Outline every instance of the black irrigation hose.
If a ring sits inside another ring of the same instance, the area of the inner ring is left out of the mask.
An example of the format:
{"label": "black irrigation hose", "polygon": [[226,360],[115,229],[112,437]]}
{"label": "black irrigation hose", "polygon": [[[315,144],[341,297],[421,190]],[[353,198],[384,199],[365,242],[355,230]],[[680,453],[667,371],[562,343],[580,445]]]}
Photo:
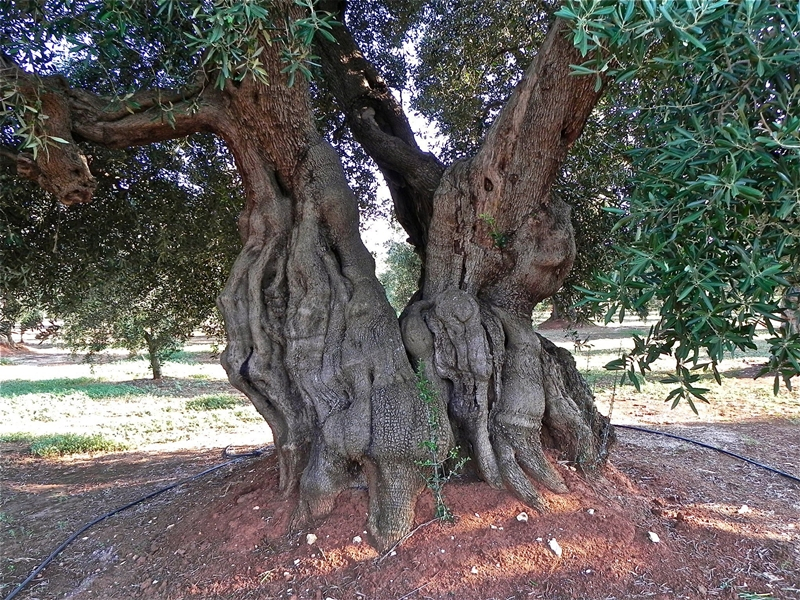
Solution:
{"label": "black irrigation hose", "polygon": [[[36,576],[48,566],[50,562],[80,535],[91,527],[116,514],[179,486],[197,479],[244,458],[262,455],[266,449],[262,449],[243,454],[230,454],[227,446],[223,452],[223,456],[231,459],[225,462],[209,468],[190,477],[155,491],[95,519],[85,525],[71,536],[50,554],[5,600],[11,600],[25,588]],[[713,450],[748,463],[800,483],[800,478],[745,457],[705,443],[665,432],[629,425],[613,424],[615,428],[625,429],[664,436],[700,446],[707,449]]]}
{"label": "black irrigation hose", "polygon": [[73,534],[57,548],[15,589],[4,600],[12,600],[65,549],[83,533],[90,528],[110,517],[177,487],[195,480],[236,462],[244,458],[259,456],[265,453],[265,448],[242,454],[232,454],[227,451],[230,446],[224,449],[223,456],[232,459],[204,470],[194,475],[159,489],[97,518],[86,524]]}
{"label": "black irrigation hose", "polygon": [[665,432],[627,425],[613,424],[613,427],[626,429],[653,434],[659,435],[694,444],[705,448],[713,450],[748,463],[800,483],[800,478],[785,472],[760,463],[745,457],[705,443]]}

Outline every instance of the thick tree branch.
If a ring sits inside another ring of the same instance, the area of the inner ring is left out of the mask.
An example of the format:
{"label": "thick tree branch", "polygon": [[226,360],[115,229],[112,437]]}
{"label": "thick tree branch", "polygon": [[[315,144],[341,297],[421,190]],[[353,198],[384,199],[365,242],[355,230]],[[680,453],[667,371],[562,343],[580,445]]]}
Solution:
{"label": "thick tree branch", "polygon": [[[442,184],[451,190],[438,196],[431,228],[426,297],[451,287],[460,288],[484,298],[516,315],[529,315],[535,304],[557,292],[573,263],[575,250],[569,205],[551,197],[551,189],[571,145],[578,137],[602,93],[593,76],[576,76],[570,67],[583,61],[568,35],[569,29],[565,22],[555,21],[536,57],[487,134],[482,147],[472,159],[454,165],[445,176]],[[454,254],[449,241],[453,231],[461,233],[467,241]]]}
{"label": "thick tree branch", "polygon": [[123,101],[116,101],[101,97],[85,90],[71,88],[68,82],[61,76],[40,77],[21,68],[9,57],[0,52],[0,84],[24,99],[25,104],[36,107],[35,117],[28,125],[39,145],[36,157],[21,154],[16,158],[18,175],[34,180],[44,189],[51,192],[66,205],[90,202],[96,183],[86,160],[76,143],[76,138],[112,148],[121,148],[177,138],[201,131],[208,132],[221,122],[210,96],[217,98],[217,91],[205,91],[199,86],[178,90],[153,90],[141,92]]}
{"label": "thick tree branch", "polygon": [[575,76],[570,65],[582,62],[580,55],[568,36],[569,26],[558,19],[551,28],[535,59],[514,91],[508,102],[490,129],[475,159],[475,167],[486,173],[488,181],[480,182],[487,188],[486,200],[488,209],[497,208],[508,184],[514,187],[514,195],[530,200],[528,204],[516,203],[518,210],[513,210],[507,204],[501,212],[515,219],[526,213],[532,204],[545,201],[570,147],[578,137],[602,93],[602,87],[595,90],[595,78],[591,76]]}
{"label": "thick tree branch", "polygon": [[412,244],[422,252],[427,245],[429,224],[432,212],[433,196],[444,171],[444,166],[434,155],[422,151],[417,144],[412,130],[401,106],[375,68],[361,53],[346,26],[334,28],[335,43],[318,36],[316,44],[325,75],[325,82],[345,116],[354,137],[375,161],[385,178],[393,199],[397,218],[408,234]]}
{"label": "thick tree branch", "polygon": [[137,106],[128,102],[122,109],[107,99],[80,89],[69,89],[67,93],[71,111],[73,132],[82,139],[111,148],[120,148],[185,137],[196,132],[213,132],[216,113],[213,103],[207,98],[217,94],[207,90],[205,95],[199,90],[165,93],[162,97],[158,91],[148,91],[143,102]]}

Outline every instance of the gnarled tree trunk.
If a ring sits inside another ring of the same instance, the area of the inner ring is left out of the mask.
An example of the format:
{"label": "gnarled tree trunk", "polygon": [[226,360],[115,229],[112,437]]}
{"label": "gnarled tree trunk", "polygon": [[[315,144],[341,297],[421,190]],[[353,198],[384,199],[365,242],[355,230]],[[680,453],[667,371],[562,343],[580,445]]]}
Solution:
{"label": "gnarled tree trunk", "polygon": [[[543,442],[588,471],[604,459],[601,442],[609,432],[569,354],[536,335],[529,320],[533,306],[559,289],[575,254],[568,206],[549,197],[549,190],[566,153],[598,98],[593,79],[570,76],[569,65],[580,60],[558,23],[476,156],[445,169],[434,157],[419,150],[397,102],[354,45],[344,26],[334,29],[339,43],[319,42],[326,78],[356,137],[387,176],[401,220],[424,260],[424,286],[398,321],[375,275],[374,261],[360,240],[356,199],[348,187],[338,154],[315,130],[307,85],[284,86],[277,49],[266,47],[262,57],[273,84],[268,87],[249,78],[218,91],[207,87],[173,94],[173,122],[156,119],[158,106],[135,96],[139,110],[110,112],[108,103],[85,92],[53,87],[54,100],[71,128],[57,134],[117,147],[208,131],[221,135],[232,151],[246,190],[247,203],[239,221],[244,246],[218,302],[226,323],[228,342],[222,360],[231,382],[248,396],[272,429],[280,464],[280,484],[285,493],[300,492],[293,523],[299,526],[330,511],[338,493],[349,485],[366,482],[370,499],[368,527],[378,548],[386,548],[410,530],[414,501],[425,484],[417,463],[429,457],[422,442],[435,441],[442,458],[455,441],[472,457],[477,471],[490,485],[507,488],[531,507],[546,508],[530,478],[557,492],[566,491],[563,480],[543,452]],[[76,184],[50,185],[69,201],[84,201],[93,184],[72,144],[54,149],[32,176],[59,173],[58,162],[66,163]],[[438,394],[438,407],[430,407],[419,397],[414,369],[422,362],[432,367],[425,372]],[[451,427],[440,428],[437,440],[427,440],[430,409],[448,415]]]}

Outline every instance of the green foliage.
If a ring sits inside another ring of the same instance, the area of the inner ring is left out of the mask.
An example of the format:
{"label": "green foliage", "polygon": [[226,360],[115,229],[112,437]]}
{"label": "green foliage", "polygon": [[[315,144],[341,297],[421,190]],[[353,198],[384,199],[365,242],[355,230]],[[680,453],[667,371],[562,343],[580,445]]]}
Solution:
{"label": "green foliage", "polygon": [[488,229],[489,236],[494,246],[501,250],[508,244],[509,240],[508,234],[499,230],[496,220],[493,216],[486,213],[479,214],[479,219],[483,222]]}
{"label": "green foliage", "polygon": [[409,300],[419,287],[421,264],[418,256],[409,244],[391,241],[386,244],[388,250],[386,259],[387,269],[379,275],[379,279],[385,290],[390,303],[397,313],[402,312]]}
{"label": "green foliage", "polygon": [[56,397],[62,397],[76,395],[84,396],[93,399],[116,398],[141,395],[146,395],[147,391],[135,386],[122,383],[107,382],[99,379],[82,377],[71,379],[21,380],[6,380],[0,387],[0,398],[11,398],[28,395],[48,395]]}
{"label": "green foliage", "polygon": [[[0,171],[0,178],[12,184],[0,190],[0,296],[9,299],[0,305],[3,315],[10,300],[44,307],[50,316],[63,318],[62,336],[71,348],[91,354],[110,346],[136,352],[144,348],[157,364],[169,357],[201,325],[219,320],[214,304],[240,245],[235,219],[241,203],[233,192],[239,182],[219,141],[206,136],[196,136],[187,143],[164,143],[126,152],[94,151],[92,169],[98,174],[99,184],[92,204],[65,208],[29,184],[12,178],[10,171]],[[22,312],[16,311],[10,320],[19,320]]]}
{"label": "green foliage", "polygon": [[20,62],[55,70],[62,66],[63,48],[67,47],[73,59],[88,63],[113,64],[124,68],[116,73],[107,72],[106,76],[116,80],[114,89],[105,92],[118,94],[121,102],[131,101],[130,109],[136,109],[135,102],[124,95],[146,85],[170,86],[195,83],[200,70],[212,75],[212,82],[221,88],[227,80],[238,81],[249,75],[268,82],[268,74],[259,58],[265,46],[277,45],[291,80],[297,72],[308,75],[315,58],[310,51],[311,42],[316,33],[331,38],[330,30],[335,24],[330,14],[317,11],[314,0],[296,0],[292,3],[266,2],[257,3],[246,0],[232,0],[210,3],[197,0],[157,0],[153,2],[110,2],[102,0],[47,0],[42,2],[18,2],[4,8],[4,19],[0,27],[0,40],[5,51]]}
{"label": "green foliage", "polygon": [[[445,521],[452,521],[454,517],[444,498],[444,486],[461,471],[469,458],[459,456],[460,449],[456,446],[443,456],[440,450],[440,446],[442,434],[442,419],[445,419],[445,427],[449,426],[445,418],[440,413],[440,400],[425,372],[426,366],[421,360],[417,366],[417,388],[419,395],[425,406],[427,413],[427,437],[421,444],[421,448],[428,454],[427,458],[416,463],[422,469],[426,485],[433,495],[435,503],[435,518]],[[448,468],[447,462],[451,463]]]}
{"label": "green foliage", "polygon": [[[125,446],[98,434],[91,435],[71,434],[56,434],[52,435],[37,436],[24,441],[30,441],[29,451],[32,455],[42,458],[48,458],[82,453],[97,452],[110,452],[124,450]],[[15,441],[23,441],[21,438]]]}
{"label": "green foliage", "polygon": [[621,217],[616,229],[632,233],[632,243],[617,248],[621,255],[614,271],[600,279],[605,290],[589,294],[589,301],[603,307],[607,321],[630,312],[641,312],[654,299],[661,307],[658,322],[644,339],[638,339],[624,361],[628,379],[646,374],[654,360],[665,355],[675,358],[675,375],[667,380],[679,386],[669,395],[671,400],[705,401],[705,389],[696,386],[698,369],[709,368],[718,381],[717,365],[726,352],[751,348],[757,327],[765,327],[772,335],[769,371],[775,373],[775,387],[800,372],[800,335],[778,326],[784,318],[780,298],[800,277],[800,118],[794,110],[800,100],[800,26],[797,3],[754,2],[630,2],[574,0],[558,13],[574,23],[574,40],[588,60],[574,69],[628,84],[639,90],[638,107],[619,117],[641,122],[644,135],[630,155],[635,176],[628,207],[611,209]]}
{"label": "green foliage", "polygon": [[240,399],[234,396],[225,394],[218,394],[216,395],[206,395],[195,398],[186,402],[186,408],[190,410],[201,411],[227,409],[234,408],[241,403]]}

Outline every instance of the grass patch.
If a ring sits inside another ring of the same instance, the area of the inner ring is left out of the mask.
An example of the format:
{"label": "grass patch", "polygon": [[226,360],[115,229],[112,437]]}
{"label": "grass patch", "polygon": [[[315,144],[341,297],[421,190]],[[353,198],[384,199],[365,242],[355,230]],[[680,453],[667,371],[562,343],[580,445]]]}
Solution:
{"label": "grass patch", "polygon": [[176,352],[169,356],[164,362],[180,363],[190,365],[200,364],[203,355],[208,355],[208,351],[193,351],[184,349]]}
{"label": "grass patch", "polygon": [[32,455],[43,458],[91,452],[110,452],[126,449],[124,445],[109,439],[99,434],[90,435],[72,434],[60,434],[36,436],[24,433],[14,433],[1,436],[0,441],[21,441],[30,442],[29,451]]}
{"label": "grass patch", "polygon": [[14,364],[13,360],[2,357],[0,357],[0,366],[10,366]]}
{"label": "grass patch", "polygon": [[33,434],[22,432],[11,432],[13,433],[4,434],[0,435],[0,442],[6,442],[10,443],[21,442],[29,442],[35,438]]}
{"label": "grass patch", "polygon": [[84,395],[92,399],[114,398],[127,396],[148,395],[147,391],[128,384],[109,382],[93,378],[82,377],[73,379],[27,380],[13,380],[5,381],[0,388],[0,398],[10,398],[34,394],[40,395],[45,394],[61,397],[77,394]]}
{"label": "grass patch", "polygon": [[233,408],[240,404],[240,399],[234,396],[225,394],[220,394],[216,395],[206,395],[187,401],[186,408],[190,410],[201,411],[228,409]]}

